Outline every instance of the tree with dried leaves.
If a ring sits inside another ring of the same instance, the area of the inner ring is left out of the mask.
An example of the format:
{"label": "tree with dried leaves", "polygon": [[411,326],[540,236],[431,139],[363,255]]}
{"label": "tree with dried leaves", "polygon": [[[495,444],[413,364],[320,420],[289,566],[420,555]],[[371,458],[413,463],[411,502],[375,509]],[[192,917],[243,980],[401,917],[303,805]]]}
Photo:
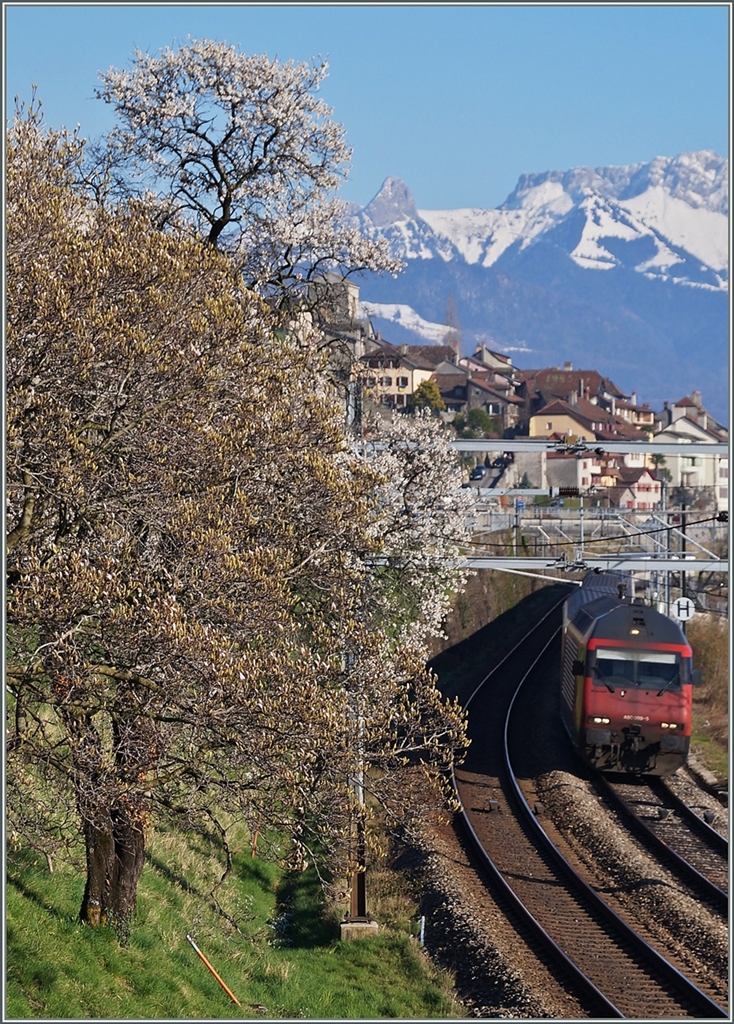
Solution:
{"label": "tree with dried leaves", "polygon": [[[108,921],[127,934],[150,827],[170,818],[181,827],[215,830],[228,857],[228,822],[244,820],[253,835],[275,832],[289,842],[294,864],[319,855],[344,875],[354,863],[353,823],[360,814],[369,838],[371,804],[359,805],[354,787],[360,779],[393,821],[407,822],[415,813],[409,783],[417,770],[427,778],[438,805],[444,799],[447,771],[466,743],[460,708],[443,700],[425,666],[425,644],[404,623],[386,631],[393,592],[376,584],[375,566],[389,546],[396,506],[391,465],[372,465],[353,452],[315,346],[279,331],[270,309],[245,286],[236,263],[175,225],[156,231],[144,199],[109,207],[86,197],[76,187],[84,150],[77,137],[46,130],[34,106],[16,116],[7,139],[7,806],[9,834],[49,856],[80,834],[86,850],[86,883],[80,917],[94,927]],[[401,486],[406,501],[412,492],[407,476]]]}
{"label": "tree with dried leaves", "polygon": [[348,223],[348,209],[335,193],[347,175],[350,153],[342,126],[331,119],[332,111],[316,94],[327,73],[327,64],[270,61],[265,55],[247,55],[227,43],[201,39],[152,55],[135,50],[130,71],[113,68],[102,74],[97,96],[114,107],[119,122],[108,138],[91,179],[100,182],[100,168],[106,168],[119,186],[150,189],[164,199],[167,212],[187,215],[203,238],[236,256],[248,286],[266,295],[322,306],[326,292],[314,298],[321,275],[336,268],[346,275],[362,270],[397,272],[401,267],[384,240],[370,241]]}

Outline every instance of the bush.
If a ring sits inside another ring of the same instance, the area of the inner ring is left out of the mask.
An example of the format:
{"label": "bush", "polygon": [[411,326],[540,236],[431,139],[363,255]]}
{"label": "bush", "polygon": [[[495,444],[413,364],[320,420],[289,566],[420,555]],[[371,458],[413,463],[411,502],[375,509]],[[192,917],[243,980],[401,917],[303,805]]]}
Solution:
{"label": "bush", "polygon": [[729,669],[728,646],[728,620],[708,615],[697,615],[686,626],[687,637],[692,647],[694,666],[702,672],[702,684],[694,689],[694,711],[698,711],[707,736],[724,749],[728,750],[728,681]]}

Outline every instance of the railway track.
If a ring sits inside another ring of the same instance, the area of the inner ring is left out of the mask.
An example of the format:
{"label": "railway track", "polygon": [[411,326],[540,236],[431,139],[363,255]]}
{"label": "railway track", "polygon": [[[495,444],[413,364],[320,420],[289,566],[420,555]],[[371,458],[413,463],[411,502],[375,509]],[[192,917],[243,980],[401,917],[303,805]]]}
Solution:
{"label": "railway track", "polygon": [[[591,1017],[641,1017],[645,1019],[727,1017],[727,1013],[718,1002],[692,982],[613,911],[561,855],[542,827],[543,809],[533,795],[532,780],[538,748],[517,748],[515,734],[534,730],[513,730],[512,715],[519,674],[525,680],[537,672],[557,677],[558,647],[558,611],[535,629],[534,642],[520,644],[481,683],[467,701],[472,748],[464,770],[456,772],[456,784],[467,827],[497,885],[548,948],[549,953],[570,977]],[[571,756],[566,744],[549,753],[553,763]],[[547,722],[537,721],[536,726],[547,734]],[[544,649],[540,656],[533,655],[539,645]]]}
{"label": "railway track", "polygon": [[728,841],[673,793],[662,781],[650,778],[632,780],[600,777],[594,779],[594,784],[611,804],[621,812],[648,844],[655,848],[660,859],[688,885],[700,900],[715,908],[726,918],[728,914]]}

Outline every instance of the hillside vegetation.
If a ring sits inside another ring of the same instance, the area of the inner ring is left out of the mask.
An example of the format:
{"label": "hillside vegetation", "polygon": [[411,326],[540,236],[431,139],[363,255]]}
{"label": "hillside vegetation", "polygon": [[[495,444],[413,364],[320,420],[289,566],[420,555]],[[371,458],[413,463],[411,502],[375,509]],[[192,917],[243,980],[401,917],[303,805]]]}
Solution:
{"label": "hillside vegetation", "polygon": [[[339,941],[339,907],[326,905],[314,869],[289,874],[251,854],[251,844],[244,838],[230,878],[216,890],[222,871],[222,853],[213,837],[157,831],[153,834],[139,887],[136,909],[128,945],[121,946],[110,928],[94,930],[77,921],[84,880],[78,865],[60,860],[50,874],[45,859],[27,850],[10,850],[8,862],[6,1016],[12,1018],[193,1019],[294,1018],[443,1018],[463,1015],[452,998],[449,979],[432,969],[411,932],[417,932],[415,909],[386,861],[370,872],[370,904],[380,921],[379,937],[363,943]],[[236,1006],[186,941],[188,933],[242,1005]]]}
{"label": "hillside vegetation", "polygon": [[694,689],[692,750],[720,779],[728,782],[729,768],[728,747],[729,725],[729,625],[728,620],[709,615],[695,615],[687,625],[686,632],[692,648],[694,666],[702,671],[702,684]]}

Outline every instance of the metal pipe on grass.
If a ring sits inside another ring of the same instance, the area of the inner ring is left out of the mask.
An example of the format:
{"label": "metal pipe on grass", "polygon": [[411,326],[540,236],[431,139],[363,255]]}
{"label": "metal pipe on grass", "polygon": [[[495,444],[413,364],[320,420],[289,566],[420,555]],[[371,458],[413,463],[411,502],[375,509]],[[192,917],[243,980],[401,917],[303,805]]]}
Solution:
{"label": "metal pipe on grass", "polygon": [[197,954],[214,977],[236,1005],[240,1006],[242,1005],[217,972],[210,963],[204,954],[200,950],[190,935],[186,934],[186,938]]}

